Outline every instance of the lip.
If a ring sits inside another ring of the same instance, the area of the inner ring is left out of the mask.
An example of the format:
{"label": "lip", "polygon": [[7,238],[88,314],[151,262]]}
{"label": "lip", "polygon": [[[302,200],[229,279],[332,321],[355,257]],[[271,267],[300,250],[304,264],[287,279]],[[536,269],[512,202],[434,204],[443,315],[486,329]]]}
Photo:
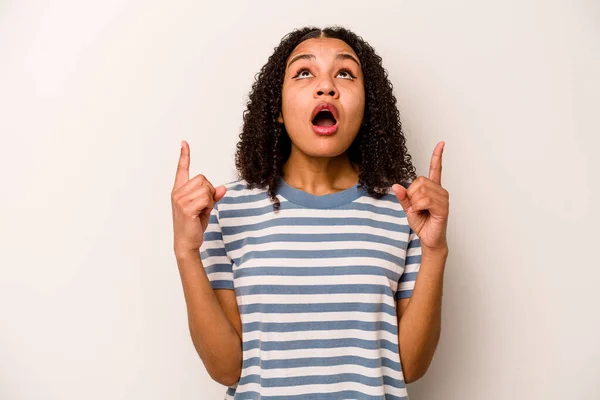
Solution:
{"label": "lip", "polygon": [[[313,110],[310,121],[314,132],[320,135],[333,135],[337,131],[339,124],[339,120],[337,108],[333,104],[325,102],[321,102]],[[312,124],[312,122],[318,113],[324,110],[329,110],[337,122],[331,126],[317,126]]]}
{"label": "lip", "polygon": [[328,126],[320,126],[312,125],[313,131],[318,134],[321,135],[327,136],[328,135],[332,135],[337,131],[338,127],[338,123],[334,124],[336,125]]}
{"label": "lip", "polygon": [[331,112],[333,116],[336,120],[336,126],[338,121],[339,123],[338,111],[336,107],[333,104],[325,102],[322,102],[317,105],[313,110],[310,121],[312,122],[318,113],[323,110],[327,110]]}

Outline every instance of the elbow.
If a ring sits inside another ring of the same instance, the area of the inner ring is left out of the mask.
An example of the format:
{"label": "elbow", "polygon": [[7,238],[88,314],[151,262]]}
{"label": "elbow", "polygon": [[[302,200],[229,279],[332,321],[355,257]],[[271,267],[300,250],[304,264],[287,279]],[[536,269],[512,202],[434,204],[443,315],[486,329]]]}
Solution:
{"label": "elbow", "polygon": [[209,374],[213,380],[225,386],[232,386],[236,384],[240,379],[241,371],[230,372],[222,371],[217,373],[217,372],[213,373],[209,372]]}
{"label": "elbow", "polygon": [[221,379],[216,382],[218,382],[223,385],[229,387],[234,385],[239,381],[240,377],[238,376],[226,376]]}
{"label": "elbow", "polygon": [[[223,359],[211,360],[211,362],[202,360],[207,372],[212,379],[212,380],[225,386],[232,386],[239,382],[241,376],[242,362],[240,353],[238,360],[235,362],[227,362],[227,359]],[[235,357],[231,357],[232,360]]]}
{"label": "elbow", "polygon": [[406,384],[412,383],[422,378],[428,370],[433,360],[434,356],[440,336],[441,329],[438,329],[433,337],[433,340],[427,348],[418,355],[406,359],[402,364],[404,379]]}
{"label": "elbow", "polygon": [[416,379],[411,375],[407,372],[409,371],[404,371],[404,380],[405,384],[410,384],[414,382],[415,382]]}
{"label": "elbow", "polygon": [[403,365],[403,370],[404,380],[406,384],[412,383],[420,379],[425,375],[429,368],[431,364],[433,358],[433,354],[428,357],[424,357],[419,360],[407,363],[405,367]]}
{"label": "elbow", "polygon": [[421,367],[415,366],[410,368],[406,368],[403,372],[404,378],[404,382],[407,384],[413,383],[423,377],[427,371],[428,367],[428,366]]}
{"label": "elbow", "polygon": [[[201,346],[199,341],[194,341],[198,354],[206,371],[212,380],[225,386],[233,386],[240,380],[242,368],[242,343],[237,341],[234,343],[239,345],[236,348],[232,346],[225,351],[220,350],[214,351],[206,344]],[[239,338],[236,334],[235,339]]]}
{"label": "elbow", "polygon": [[404,373],[404,380],[405,384],[410,384],[414,382],[419,379],[415,374],[414,376],[414,372],[409,372],[409,370],[405,370]]}

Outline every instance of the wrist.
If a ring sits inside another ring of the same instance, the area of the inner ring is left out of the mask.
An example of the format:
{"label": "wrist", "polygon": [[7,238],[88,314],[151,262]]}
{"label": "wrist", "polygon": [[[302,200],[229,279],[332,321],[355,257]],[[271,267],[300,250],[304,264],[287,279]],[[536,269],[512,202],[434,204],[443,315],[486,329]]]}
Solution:
{"label": "wrist", "polygon": [[424,246],[423,245],[421,250],[422,258],[440,259],[444,259],[445,260],[448,256],[449,250],[447,245],[443,245],[445,246],[434,248],[429,248]]}
{"label": "wrist", "polygon": [[200,250],[198,249],[179,249],[175,248],[174,250],[176,259],[179,261],[183,261],[192,259],[196,259],[200,258]]}

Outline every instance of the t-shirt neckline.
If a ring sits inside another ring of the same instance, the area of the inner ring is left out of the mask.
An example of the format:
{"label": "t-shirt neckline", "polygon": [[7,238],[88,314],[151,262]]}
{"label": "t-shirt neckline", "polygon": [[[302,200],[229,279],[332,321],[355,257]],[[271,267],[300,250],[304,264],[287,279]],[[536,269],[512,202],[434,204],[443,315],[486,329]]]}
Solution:
{"label": "t-shirt neckline", "polygon": [[280,176],[277,193],[279,194],[289,201],[306,207],[324,209],[331,208],[354,201],[363,195],[365,191],[358,187],[360,183],[357,183],[346,189],[338,192],[317,196],[291,186]]}

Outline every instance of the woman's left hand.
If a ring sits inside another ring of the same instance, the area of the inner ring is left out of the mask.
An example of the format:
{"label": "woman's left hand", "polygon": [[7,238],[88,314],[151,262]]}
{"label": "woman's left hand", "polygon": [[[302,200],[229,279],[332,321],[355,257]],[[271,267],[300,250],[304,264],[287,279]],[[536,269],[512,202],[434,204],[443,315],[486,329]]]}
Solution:
{"label": "woman's left hand", "polygon": [[429,178],[422,176],[417,177],[410,185],[408,189],[398,184],[394,184],[392,188],[404,210],[409,224],[419,237],[423,251],[447,251],[446,233],[449,210],[449,193],[441,185],[442,155],[445,142],[439,142],[434,150],[431,160],[429,174]]}

